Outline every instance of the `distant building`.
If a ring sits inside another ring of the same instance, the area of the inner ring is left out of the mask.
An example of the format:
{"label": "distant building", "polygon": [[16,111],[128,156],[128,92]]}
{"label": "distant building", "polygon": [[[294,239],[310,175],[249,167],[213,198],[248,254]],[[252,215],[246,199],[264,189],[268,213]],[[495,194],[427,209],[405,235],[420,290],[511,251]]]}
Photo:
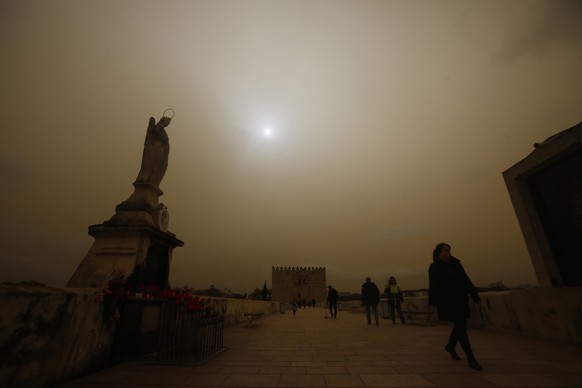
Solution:
{"label": "distant building", "polygon": [[326,271],[325,267],[272,267],[272,301],[287,302],[298,298],[300,299],[311,300],[315,299],[317,303],[325,302],[327,296]]}

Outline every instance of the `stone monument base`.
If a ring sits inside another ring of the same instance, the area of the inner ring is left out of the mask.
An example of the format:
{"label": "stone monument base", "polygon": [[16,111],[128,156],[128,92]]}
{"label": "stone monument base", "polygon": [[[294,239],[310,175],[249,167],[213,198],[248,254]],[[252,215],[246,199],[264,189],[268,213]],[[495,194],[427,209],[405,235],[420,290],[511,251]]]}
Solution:
{"label": "stone monument base", "polygon": [[[124,289],[136,291],[155,288],[164,289],[168,286],[169,271],[173,248],[184,244],[168,231],[169,215],[166,206],[158,201],[163,193],[159,186],[168,166],[169,140],[164,128],[170,124],[171,118],[164,115],[157,124],[152,116],[149,121],[140,170],[134,184],[134,191],[128,199],[117,205],[113,217],[102,224],[89,226],[89,234],[96,239],[88,252],[67,284],[68,287],[106,287],[111,279],[122,274],[126,281]],[[164,113],[174,111],[168,108]]]}
{"label": "stone monument base", "polygon": [[181,240],[177,239],[174,234],[138,221],[142,218],[148,218],[149,214],[145,212],[131,212],[136,224],[123,224],[107,221],[102,224],[89,226],[89,234],[96,239],[93,244],[68,283],[67,287],[105,287],[116,272],[121,272],[128,281],[126,288],[139,291],[141,287],[155,286],[162,289],[167,287],[171,259],[173,249],[184,244]]}

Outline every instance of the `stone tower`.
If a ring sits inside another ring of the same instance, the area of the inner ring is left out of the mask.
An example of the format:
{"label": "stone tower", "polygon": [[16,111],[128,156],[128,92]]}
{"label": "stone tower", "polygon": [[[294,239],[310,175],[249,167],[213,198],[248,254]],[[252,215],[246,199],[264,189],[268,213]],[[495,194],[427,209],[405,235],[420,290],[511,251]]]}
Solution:
{"label": "stone tower", "polygon": [[317,303],[325,302],[327,297],[326,271],[325,267],[272,267],[272,300],[285,303],[297,298],[309,300],[315,299]]}

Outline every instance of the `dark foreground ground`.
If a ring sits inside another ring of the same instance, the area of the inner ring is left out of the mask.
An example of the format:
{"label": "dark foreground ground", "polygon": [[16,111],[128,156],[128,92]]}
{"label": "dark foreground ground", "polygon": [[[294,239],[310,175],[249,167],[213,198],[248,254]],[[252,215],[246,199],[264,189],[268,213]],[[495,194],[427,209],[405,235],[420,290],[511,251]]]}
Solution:
{"label": "dark foreground ground", "polygon": [[[245,324],[225,329],[224,340],[226,350],[200,366],[158,365],[146,358],[121,364],[63,385],[68,388],[119,387],[582,387],[582,348],[568,345],[483,330],[469,330],[474,352],[485,370],[479,372],[468,368],[465,360],[455,361],[443,350],[451,327],[444,324],[429,326],[416,324],[394,325],[388,320],[381,320],[379,326],[367,325],[365,315],[339,311],[337,319],[324,319],[324,309],[311,309],[300,309],[295,317],[290,312],[265,317],[251,327]],[[462,351],[458,349],[459,354],[464,358]]]}

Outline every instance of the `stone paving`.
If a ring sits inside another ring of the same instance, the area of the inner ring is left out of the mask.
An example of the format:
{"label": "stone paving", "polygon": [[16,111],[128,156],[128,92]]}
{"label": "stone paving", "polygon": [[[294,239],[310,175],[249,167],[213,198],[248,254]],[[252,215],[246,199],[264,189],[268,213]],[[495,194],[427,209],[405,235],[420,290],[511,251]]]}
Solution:
{"label": "stone paving", "polygon": [[[380,325],[367,325],[364,314],[339,311],[337,319],[325,319],[325,310],[321,308],[298,310],[296,317],[291,312],[267,316],[251,326],[243,324],[225,329],[225,351],[199,366],[179,365],[158,365],[145,358],[118,365],[65,384],[65,388],[120,387],[582,387],[582,348],[574,346],[484,330],[470,330],[469,334],[476,357],[485,369],[477,372],[467,367],[466,361],[453,360],[443,349],[451,328],[446,324],[431,326],[417,324],[395,325],[389,320],[380,319]],[[462,351],[458,349],[459,354],[464,358]]]}

